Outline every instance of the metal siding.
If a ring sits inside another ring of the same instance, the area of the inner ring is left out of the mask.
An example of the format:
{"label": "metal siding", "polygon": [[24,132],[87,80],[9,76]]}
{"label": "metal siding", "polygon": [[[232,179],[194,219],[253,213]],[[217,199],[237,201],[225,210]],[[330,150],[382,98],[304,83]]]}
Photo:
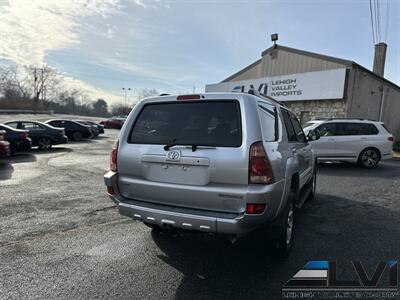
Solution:
{"label": "metal siding", "polygon": [[263,77],[284,75],[317,71],[341,68],[345,67],[345,65],[321,59],[309,56],[294,53],[278,49],[273,51],[278,51],[276,58],[273,58],[268,52],[263,56],[261,62],[249,69],[228,80],[229,81],[245,80]]}

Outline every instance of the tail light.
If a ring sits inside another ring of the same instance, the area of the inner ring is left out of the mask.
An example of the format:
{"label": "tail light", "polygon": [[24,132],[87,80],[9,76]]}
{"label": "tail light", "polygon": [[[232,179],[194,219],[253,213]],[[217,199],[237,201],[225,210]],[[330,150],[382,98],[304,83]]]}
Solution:
{"label": "tail light", "polygon": [[250,148],[249,167],[249,184],[269,184],[273,183],[274,179],[272,167],[263,146],[263,142],[257,142],[252,144]]}
{"label": "tail light", "polygon": [[119,141],[117,140],[114,145],[110,155],[110,170],[114,172],[117,172],[117,156],[119,144]]}
{"label": "tail light", "polygon": [[390,137],[388,137],[388,141],[393,142],[394,142],[394,137],[392,136]]}
{"label": "tail light", "polygon": [[246,206],[246,213],[249,214],[262,214],[264,211],[266,207],[266,204],[254,204],[248,203]]}
{"label": "tail light", "polygon": [[28,133],[24,132],[20,134],[20,139],[22,140],[26,140],[28,137]]}

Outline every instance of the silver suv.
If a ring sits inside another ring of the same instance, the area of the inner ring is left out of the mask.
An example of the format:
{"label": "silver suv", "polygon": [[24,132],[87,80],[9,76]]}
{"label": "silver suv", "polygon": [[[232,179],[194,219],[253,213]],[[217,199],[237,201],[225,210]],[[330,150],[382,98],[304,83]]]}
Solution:
{"label": "silver suv", "polygon": [[177,228],[195,231],[225,234],[235,238],[258,228],[268,228],[282,254],[287,255],[293,243],[295,207],[301,207],[307,198],[313,197],[316,183],[316,167],[314,153],[296,117],[285,107],[273,99],[253,94],[237,93],[207,93],[199,95],[166,96],[144,99],[137,104],[128,117],[111,154],[109,171],[104,177],[108,192],[112,200],[118,203],[120,214],[140,220],[152,228],[169,230]]}
{"label": "silver suv", "polygon": [[323,119],[310,121],[305,124],[304,132],[307,136],[317,134],[320,138],[311,144],[319,161],[342,161],[358,163],[361,167],[370,168],[376,167],[380,160],[392,159],[392,151],[394,138],[385,126],[383,122],[360,119]]}

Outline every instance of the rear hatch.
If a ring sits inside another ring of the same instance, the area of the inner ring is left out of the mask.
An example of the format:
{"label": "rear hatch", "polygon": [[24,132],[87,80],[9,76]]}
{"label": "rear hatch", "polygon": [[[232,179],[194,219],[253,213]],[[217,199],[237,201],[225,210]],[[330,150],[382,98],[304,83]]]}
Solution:
{"label": "rear hatch", "polygon": [[245,208],[243,192],[247,187],[248,177],[248,153],[243,145],[241,110],[239,100],[201,100],[199,101],[181,101],[150,103],[146,104],[141,108],[134,121],[124,129],[129,134],[123,134],[118,153],[119,192],[126,198],[167,205],[224,212],[242,212]]}

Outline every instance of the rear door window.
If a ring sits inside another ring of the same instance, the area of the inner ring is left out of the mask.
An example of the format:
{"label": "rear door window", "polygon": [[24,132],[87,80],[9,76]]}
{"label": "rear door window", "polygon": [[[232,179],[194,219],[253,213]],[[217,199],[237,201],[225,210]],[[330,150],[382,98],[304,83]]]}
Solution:
{"label": "rear door window", "polygon": [[339,123],[336,135],[346,136],[367,135],[374,135],[378,134],[378,130],[375,125],[368,123],[352,123],[348,122],[350,123]]}
{"label": "rear door window", "polygon": [[289,143],[290,142],[297,142],[297,137],[295,131],[295,130],[290,119],[289,113],[285,110],[281,110],[287,134]]}
{"label": "rear door window", "polygon": [[264,139],[269,142],[274,141],[277,139],[277,133],[275,112],[274,107],[263,103],[264,104],[259,104],[259,111],[260,121]]}
{"label": "rear door window", "polygon": [[302,128],[299,121],[298,120],[295,116],[294,114],[290,114],[290,116],[296,136],[298,141],[302,143],[306,143],[307,141]]}
{"label": "rear door window", "polygon": [[129,138],[129,143],[140,144],[160,144],[164,145],[173,142],[179,145],[186,145],[230,147],[239,147],[242,142],[242,134],[239,102],[235,101],[192,101],[190,102],[176,102],[149,104],[145,105],[135,122]]}

